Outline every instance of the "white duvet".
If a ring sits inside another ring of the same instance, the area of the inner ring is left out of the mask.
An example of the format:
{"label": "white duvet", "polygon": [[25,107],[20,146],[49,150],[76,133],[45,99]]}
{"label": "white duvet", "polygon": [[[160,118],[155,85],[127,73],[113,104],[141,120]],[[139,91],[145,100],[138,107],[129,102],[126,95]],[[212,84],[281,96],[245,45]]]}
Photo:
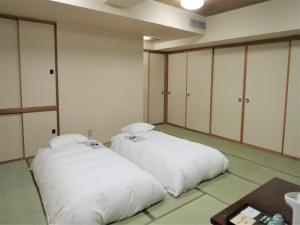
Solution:
{"label": "white duvet", "polygon": [[33,174],[40,191],[46,212],[49,224],[105,224],[123,219],[133,215],[138,212],[163,199],[165,194],[163,188],[156,179],[133,164],[107,148],[93,149],[82,144],[70,144],[58,149],[43,149],[39,150],[32,163]]}
{"label": "white duvet", "polygon": [[[128,139],[129,134],[122,133],[112,138],[112,149],[119,154],[125,157],[139,166],[157,178],[168,192],[175,196],[179,196],[181,193],[193,188],[202,181],[213,178],[219,174],[224,173],[227,169],[229,164],[227,158],[219,151],[213,148],[197,143],[182,139],[156,131],[148,131],[137,135],[137,142]],[[140,140],[144,138],[146,140]]]}

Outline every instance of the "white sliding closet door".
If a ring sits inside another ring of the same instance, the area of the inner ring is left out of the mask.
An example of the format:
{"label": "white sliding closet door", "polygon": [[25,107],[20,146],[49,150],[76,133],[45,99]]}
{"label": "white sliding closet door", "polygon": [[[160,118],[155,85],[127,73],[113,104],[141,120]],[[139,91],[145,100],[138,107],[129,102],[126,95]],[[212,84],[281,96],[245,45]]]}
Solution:
{"label": "white sliding closet door", "polygon": [[288,61],[288,42],[285,43],[280,43],[250,46],[249,45],[248,52],[247,72],[246,93],[245,115],[244,128],[244,142],[250,144],[279,152],[281,152],[282,144],[283,131],[286,85]]}
{"label": "white sliding closet door", "polygon": [[162,123],[164,120],[164,86],[165,64],[165,56],[164,54],[160,54],[150,53],[149,56],[149,123],[153,124]]}
{"label": "white sliding closet door", "polygon": [[23,149],[22,128],[22,122],[21,115],[0,115],[0,162],[5,161],[22,158],[23,156]]}
{"label": "white sliding closet door", "polygon": [[25,157],[29,157],[35,155],[38,149],[47,147],[50,140],[57,135],[57,116],[56,112],[48,111],[50,112],[44,112],[26,113],[23,115],[24,127],[24,137]]}
{"label": "white sliding closet door", "polygon": [[181,126],[185,126],[186,102],[186,81],[187,59],[187,53],[178,53],[174,54],[170,54],[168,64],[168,74],[169,72],[168,81],[168,121],[169,123]]}
{"label": "white sliding closet door", "polygon": [[284,149],[284,153],[288,155],[300,158],[300,64],[299,66],[300,58],[300,41],[292,41],[291,56],[290,71],[289,80],[288,97],[287,108],[286,129],[285,136]]}
{"label": "white sliding closet door", "polygon": [[19,25],[20,39],[20,51],[21,65],[22,87],[23,107],[48,106],[56,105],[56,92],[55,50],[55,40],[54,25],[45,24],[25,21],[20,21]]}
{"label": "white sliding closet door", "polygon": [[148,87],[148,81],[149,77],[148,72],[149,64],[148,66],[149,54],[148,52],[144,52],[143,55],[143,120],[144,122],[148,122]]}
{"label": "white sliding closet door", "polygon": [[212,114],[212,123],[211,132],[216,135],[232,139],[240,142],[241,127],[242,109],[243,83],[244,79],[244,69],[245,47],[234,47],[232,48],[225,48],[215,49],[214,60],[213,91]]}
{"label": "white sliding closet door", "polygon": [[20,85],[19,57],[18,40],[18,28],[16,20],[0,18],[0,69],[1,67],[0,76],[0,109],[13,108],[21,108]]}
{"label": "white sliding closet door", "polygon": [[209,132],[210,110],[211,79],[212,57],[212,48],[207,50],[195,51],[188,53],[187,91],[187,116],[186,127],[195,130],[207,133]]}

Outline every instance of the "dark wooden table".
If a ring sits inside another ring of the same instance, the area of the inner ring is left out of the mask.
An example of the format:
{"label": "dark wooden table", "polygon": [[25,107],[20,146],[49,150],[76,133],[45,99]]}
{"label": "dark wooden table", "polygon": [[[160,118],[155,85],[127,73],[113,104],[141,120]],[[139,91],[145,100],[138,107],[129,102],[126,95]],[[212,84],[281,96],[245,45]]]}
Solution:
{"label": "dark wooden table", "polygon": [[211,223],[215,225],[228,225],[227,219],[229,215],[243,207],[244,205],[249,204],[257,209],[269,214],[272,215],[276,213],[280,213],[288,224],[292,224],[292,210],[285,202],[284,195],[289,192],[300,192],[300,185],[293,184],[278,178],[273,178],[272,180],[261,186],[238,201],[234,203],[228,207],[211,218]]}

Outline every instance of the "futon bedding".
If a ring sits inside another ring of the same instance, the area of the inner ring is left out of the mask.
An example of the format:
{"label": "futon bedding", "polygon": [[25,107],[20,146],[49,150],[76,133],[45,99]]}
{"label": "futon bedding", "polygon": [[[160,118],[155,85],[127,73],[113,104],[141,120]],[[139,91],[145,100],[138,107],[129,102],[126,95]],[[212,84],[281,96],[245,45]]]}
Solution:
{"label": "futon bedding", "polygon": [[182,193],[193,188],[202,181],[212,178],[226,171],[228,167],[228,159],[219,151],[213,148],[197,143],[152,130],[135,134],[135,137],[128,133],[122,133],[112,138],[112,149],[117,153],[125,157],[151,174],[160,181],[160,182],[169,193],[177,197]]}
{"label": "futon bedding", "polygon": [[100,149],[93,149],[83,144],[69,144],[56,149],[40,149],[34,159],[31,167],[43,201],[49,224],[106,224],[126,218],[148,207],[164,198],[165,192],[163,188],[156,179],[149,174],[127,160],[110,150],[104,147]]}

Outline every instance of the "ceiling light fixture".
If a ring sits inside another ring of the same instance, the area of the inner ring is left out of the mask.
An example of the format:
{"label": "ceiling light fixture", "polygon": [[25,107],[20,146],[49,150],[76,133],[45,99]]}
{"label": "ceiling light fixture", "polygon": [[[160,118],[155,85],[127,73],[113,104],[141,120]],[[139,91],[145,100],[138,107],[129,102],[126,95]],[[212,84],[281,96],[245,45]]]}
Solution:
{"label": "ceiling light fixture", "polygon": [[145,41],[149,41],[152,40],[152,37],[148,36],[144,36],[143,38]]}
{"label": "ceiling light fixture", "polygon": [[201,8],[204,4],[204,0],[181,0],[181,6],[186,9],[191,10],[195,10]]}

